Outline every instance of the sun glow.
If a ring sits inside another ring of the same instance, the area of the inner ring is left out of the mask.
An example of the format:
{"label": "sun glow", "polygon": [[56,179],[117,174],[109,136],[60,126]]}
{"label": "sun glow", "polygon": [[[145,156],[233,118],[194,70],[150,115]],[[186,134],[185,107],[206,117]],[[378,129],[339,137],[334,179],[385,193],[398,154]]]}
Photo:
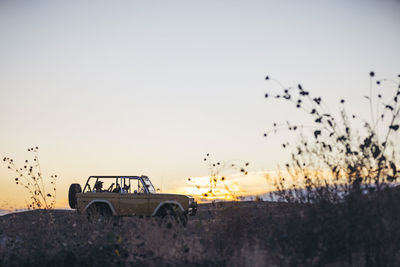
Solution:
{"label": "sun glow", "polygon": [[207,176],[188,178],[184,186],[171,190],[175,193],[189,195],[193,196],[198,202],[208,202],[216,200],[225,201],[237,201],[253,199],[258,196],[262,196],[274,191],[278,190],[277,182],[281,183],[280,189],[299,188],[306,188],[304,175],[308,176],[316,186],[322,186],[326,183],[331,185],[336,184],[341,184],[345,183],[345,179],[336,179],[331,171],[327,170],[312,170],[304,169],[300,172],[283,170],[277,171],[269,171],[249,172],[248,175],[237,174],[226,176]]}
{"label": "sun glow", "polygon": [[261,195],[272,191],[275,189],[266,181],[265,176],[266,172],[262,171],[260,172],[252,172],[247,175],[240,174],[236,174],[225,176],[211,176],[193,177],[186,179],[184,186],[177,188],[172,192],[176,193],[190,195],[194,197],[199,202],[209,202],[214,200],[229,201],[239,201],[245,197]]}

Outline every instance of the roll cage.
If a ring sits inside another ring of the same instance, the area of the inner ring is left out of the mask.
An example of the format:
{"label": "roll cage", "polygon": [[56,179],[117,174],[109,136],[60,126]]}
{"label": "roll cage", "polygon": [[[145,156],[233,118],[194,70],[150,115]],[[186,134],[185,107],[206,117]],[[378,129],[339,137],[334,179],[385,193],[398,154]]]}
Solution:
{"label": "roll cage", "polygon": [[[115,183],[112,183],[109,189],[100,191],[103,192],[126,193],[142,193],[149,194],[156,193],[155,189],[150,180],[147,176],[90,176],[87,181],[84,187],[83,192],[96,192],[95,187],[97,183],[103,179],[115,179]],[[144,192],[131,192],[131,187],[132,181],[137,181],[139,187],[143,188]],[[89,184],[94,179],[93,187]],[[113,185],[115,187],[113,190]]]}

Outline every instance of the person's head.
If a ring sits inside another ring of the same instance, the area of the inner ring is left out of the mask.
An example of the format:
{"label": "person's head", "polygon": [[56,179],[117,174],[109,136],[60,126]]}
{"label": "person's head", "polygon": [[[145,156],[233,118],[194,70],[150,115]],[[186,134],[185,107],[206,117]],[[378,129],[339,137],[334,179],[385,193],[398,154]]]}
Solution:
{"label": "person's head", "polygon": [[97,190],[102,190],[103,184],[103,182],[101,181],[97,181],[95,184],[94,188]]}

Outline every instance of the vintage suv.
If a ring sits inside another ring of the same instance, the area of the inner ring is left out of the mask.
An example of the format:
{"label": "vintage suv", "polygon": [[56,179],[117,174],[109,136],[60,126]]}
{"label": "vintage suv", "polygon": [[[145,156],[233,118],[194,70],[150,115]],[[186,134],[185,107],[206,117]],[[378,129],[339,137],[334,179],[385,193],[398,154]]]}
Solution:
{"label": "vintage suv", "polygon": [[77,209],[79,213],[90,215],[100,215],[104,216],[108,215],[121,216],[145,216],[172,217],[186,225],[188,215],[195,216],[197,209],[197,204],[192,197],[178,194],[167,194],[157,193],[150,180],[147,176],[90,176],[87,181],[82,192],[80,184],[71,184],[69,190],[69,204],[72,209]]}

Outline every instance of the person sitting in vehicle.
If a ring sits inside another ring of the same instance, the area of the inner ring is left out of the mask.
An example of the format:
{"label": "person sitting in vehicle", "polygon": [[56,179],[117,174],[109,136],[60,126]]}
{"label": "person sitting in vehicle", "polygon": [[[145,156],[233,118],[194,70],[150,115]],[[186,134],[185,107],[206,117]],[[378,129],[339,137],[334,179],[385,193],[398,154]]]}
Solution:
{"label": "person sitting in vehicle", "polygon": [[130,185],[123,184],[125,185],[122,187],[122,192],[124,193],[128,193],[130,188]]}
{"label": "person sitting in vehicle", "polygon": [[97,181],[94,186],[94,191],[97,192],[102,192],[103,182],[101,181]]}
{"label": "person sitting in vehicle", "polygon": [[119,184],[117,183],[115,188],[114,188],[112,192],[115,193],[119,193],[121,190],[121,188]]}

